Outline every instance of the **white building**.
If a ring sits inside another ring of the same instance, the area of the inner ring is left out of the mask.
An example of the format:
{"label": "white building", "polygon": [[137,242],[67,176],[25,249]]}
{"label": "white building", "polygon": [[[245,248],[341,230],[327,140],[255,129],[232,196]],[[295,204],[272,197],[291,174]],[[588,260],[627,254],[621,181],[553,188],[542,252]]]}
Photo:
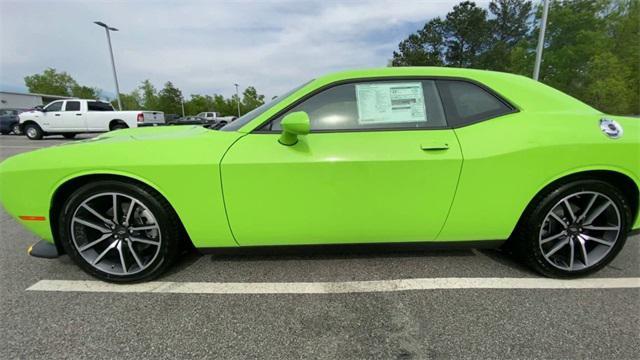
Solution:
{"label": "white building", "polygon": [[25,93],[5,91],[0,91],[0,109],[6,108],[29,109],[40,105],[44,105],[52,101],[62,99],[67,99],[68,97],[53,95],[30,93]]}

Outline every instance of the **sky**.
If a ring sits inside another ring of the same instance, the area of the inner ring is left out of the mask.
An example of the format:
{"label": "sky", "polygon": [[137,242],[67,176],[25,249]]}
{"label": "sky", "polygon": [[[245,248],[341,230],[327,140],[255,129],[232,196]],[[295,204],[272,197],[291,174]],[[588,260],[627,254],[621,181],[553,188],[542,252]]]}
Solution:
{"label": "sky", "polygon": [[[229,96],[235,91],[233,83],[238,83],[241,90],[250,85],[269,98],[320,75],[340,70],[386,66],[399,42],[423,26],[428,19],[446,14],[458,1],[430,0],[364,1],[217,1],[40,1],[28,0],[14,1],[0,0],[0,90],[25,91],[23,76],[41,72],[48,67],[67,72],[81,84],[102,89],[105,96],[113,96],[115,90],[104,29],[95,25],[92,21],[102,21],[120,30],[111,34],[121,92],[131,92],[143,79],[150,79],[158,89],[168,80],[182,90],[184,95],[217,93]],[[477,1],[478,5],[486,7],[488,1]]]}

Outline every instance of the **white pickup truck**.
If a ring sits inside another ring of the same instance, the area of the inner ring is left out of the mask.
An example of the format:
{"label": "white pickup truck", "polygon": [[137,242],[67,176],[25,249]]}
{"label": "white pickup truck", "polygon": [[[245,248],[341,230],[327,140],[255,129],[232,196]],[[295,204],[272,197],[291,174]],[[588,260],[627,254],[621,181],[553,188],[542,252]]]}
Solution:
{"label": "white pickup truck", "polygon": [[98,100],[72,99],[53,101],[43,108],[39,108],[19,114],[20,129],[29,139],[38,140],[47,135],[62,135],[67,138],[72,138],[78,133],[103,132],[119,129],[146,126],[154,126],[164,124],[164,113],[157,111],[115,111],[110,103]]}

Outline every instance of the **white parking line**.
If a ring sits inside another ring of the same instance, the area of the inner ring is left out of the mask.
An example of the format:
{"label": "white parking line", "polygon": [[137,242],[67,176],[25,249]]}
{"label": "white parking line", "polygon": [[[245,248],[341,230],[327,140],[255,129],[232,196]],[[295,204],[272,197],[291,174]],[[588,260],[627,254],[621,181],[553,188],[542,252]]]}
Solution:
{"label": "white parking line", "polygon": [[543,278],[431,278],[365,281],[333,282],[276,282],[238,283],[230,282],[226,283],[214,282],[152,282],[128,285],[120,285],[97,281],[55,280],[40,280],[25,290],[32,291],[79,292],[147,293],[213,294],[324,294],[390,292],[416,290],[457,289],[598,289],[621,288],[640,288],[640,277],[630,277],[628,278],[593,278],[570,280],[559,280]]}

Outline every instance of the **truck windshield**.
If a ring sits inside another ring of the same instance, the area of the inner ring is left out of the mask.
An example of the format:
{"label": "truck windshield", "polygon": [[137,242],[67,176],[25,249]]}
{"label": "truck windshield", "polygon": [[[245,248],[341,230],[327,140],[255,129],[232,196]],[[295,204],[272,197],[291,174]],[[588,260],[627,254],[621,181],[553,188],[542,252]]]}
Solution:
{"label": "truck windshield", "polygon": [[219,129],[221,131],[235,131],[239,129],[259,116],[279,103],[290,95],[308,84],[314,80],[312,80],[298,86],[291,90],[277,97],[269,102],[264,104],[253,110],[243,115],[237,119],[231,122]]}

